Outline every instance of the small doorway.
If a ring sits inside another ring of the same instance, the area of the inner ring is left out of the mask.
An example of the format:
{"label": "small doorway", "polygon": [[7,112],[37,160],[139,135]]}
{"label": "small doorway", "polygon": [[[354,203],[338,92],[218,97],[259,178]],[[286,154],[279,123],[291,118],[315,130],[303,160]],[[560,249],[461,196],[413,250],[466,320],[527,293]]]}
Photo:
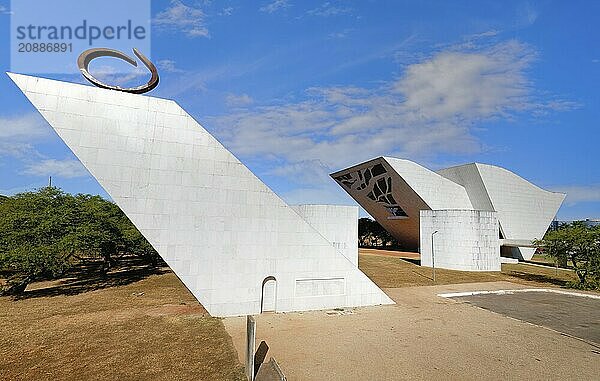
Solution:
{"label": "small doorway", "polygon": [[264,279],[262,285],[261,308],[261,312],[276,312],[276,302],[277,286],[275,277],[269,276]]}

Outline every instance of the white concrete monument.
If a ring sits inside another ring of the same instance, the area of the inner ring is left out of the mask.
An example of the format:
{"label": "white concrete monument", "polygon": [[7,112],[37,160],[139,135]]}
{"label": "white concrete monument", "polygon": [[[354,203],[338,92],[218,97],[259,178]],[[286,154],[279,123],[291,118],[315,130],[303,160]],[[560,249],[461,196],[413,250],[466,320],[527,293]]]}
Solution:
{"label": "white concrete monument", "polygon": [[[307,208],[294,210],[283,201],[174,101],[17,74],[8,74],[84,165],[154,247],[191,292],[213,316],[229,316],[255,314],[267,309],[279,312],[386,304],[394,303],[376,285],[357,268],[350,236],[337,241],[348,246],[334,246],[335,230],[330,229],[334,216],[326,217],[327,221],[314,221]],[[341,218],[355,218],[355,211],[345,210]]]}
{"label": "white concrete monument", "polygon": [[[445,247],[447,252],[438,254],[449,257],[445,261],[438,263],[440,267],[476,271],[500,270],[500,252],[507,257],[530,260],[533,254],[532,240],[541,239],[563,201],[565,194],[546,191],[505,169],[496,166],[476,163],[453,167],[434,172],[411,161],[388,157],[380,157],[336,172],[331,175],[358,203],[408,250],[421,250],[423,266],[431,264],[431,242],[430,233],[439,229],[436,246]],[[489,237],[490,229],[496,229],[496,240]],[[427,226],[422,226],[423,218],[427,218]],[[422,211],[434,211],[435,213],[422,213]],[[457,249],[458,245],[462,245],[464,250]],[[474,211],[494,213],[474,213]]]}

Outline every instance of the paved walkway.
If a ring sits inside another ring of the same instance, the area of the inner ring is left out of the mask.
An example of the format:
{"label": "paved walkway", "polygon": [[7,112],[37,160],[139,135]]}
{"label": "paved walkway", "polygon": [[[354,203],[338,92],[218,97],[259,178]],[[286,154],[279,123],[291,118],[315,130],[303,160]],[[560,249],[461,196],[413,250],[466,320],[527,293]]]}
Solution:
{"label": "paved walkway", "polygon": [[[268,356],[275,356],[288,380],[365,380],[442,379],[446,380],[563,379],[597,380],[600,373],[600,348],[547,329],[513,319],[466,303],[439,297],[437,293],[480,290],[514,289],[524,287],[506,282],[493,282],[443,286],[416,287],[384,290],[398,303],[392,306],[360,308],[345,312],[325,311],[279,314],[266,314],[257,317],[257,343],[264,339],[270,347]],[[232,337],[240,358],[244,356],[245,318],[228,318],[224,320],[227,331]]]}
{"label": "paved walkway", "polygon": [[600,350],[600,299],[593,299],[588,297],[568,295],[544,292],[521,292],[519,293],[475,295],[455,298],[456,300],[464,301],[485,309],[521,320],[542,326],[596,343]]}

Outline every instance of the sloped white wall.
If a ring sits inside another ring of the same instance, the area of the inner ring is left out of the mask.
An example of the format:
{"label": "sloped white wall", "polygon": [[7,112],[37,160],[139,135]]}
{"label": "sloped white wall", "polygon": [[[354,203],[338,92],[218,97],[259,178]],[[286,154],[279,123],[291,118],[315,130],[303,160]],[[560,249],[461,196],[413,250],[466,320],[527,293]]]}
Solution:
{"label": "sloped white wall", "polygon": [[431,209],[472,209],[472,205],[470,200],[464,187],[420,165],[409,160],[388,157],[384,157],[385,161],[396,171],[398,176],[402,177],[407,184],[423,199]]}
{"label": "sloped white wall", "polygon": [[[543,236],[563,201],[565,196],[564,194],[545,191],[517,175],[503,168],[491,165],[475,163],[439,170],[439,174],[464,186],[476,210],[497,210],[500,227],[506,239],[525,240],[532,240]],[[529,260],[535,252],[534,248],[519,247],[505,250],[512,253],[512,257]]]}
{"label": "sloped white wall", "polygon": [[277,311],[291,311],[394,303],[325,238],[286,204],[179,106],[174,101],[15,74],[8,74],[91,173],[161,255],[186,286],[213,316],[229,316],[259,313],[263,280],[270,275],[277,279]]}
{"label": "sloped white wall", "polygon": [[292,208],[296,211],[312,226],[318,231],[351,262],[358,267],[358,222],[359,212],[358,207],[354,206],[326,205],[293,205]]}
{"label": "sloped white wall", "polygon": [[[494,209],[498,214],[498,218],[505,239],[530,240],[542,238],[563,201],[566,195],[565,194],[546,191],[538,187],[517,175],[503,168],[495,166],[477,163],[477,167]],[[528,248],[518,248],[523,259],[530,260],[536,249]]]}
{"label": "sloped white wall", "polygon": [[[405,250],[419,250],[419,211],[435,208],[440,209],[471,209],[472,205],[464,187],[420,165],[409,160],[386,157],[379,157],[331,174],[335,181],[393,236],[400,242]],[[364,181],[355,181],[351,187],[343,181],[343,176],[355,175],[378,164],[382,164],[387,172],[382,177],[389,177],[391,181],[393,198],[407,215],[399,218],[391,215],[386,206],[367,197],[375,181],[371,181],[369,187],[362,187]]]}
{"label": "sloped white wall", "polygon": [[447,168],[437,171],[437,173],[454,182],[464,187],[471,202],[474,210],[481,210],[494,211],[494,210],[480,175],[477,165],[476,163],[469,164]]}

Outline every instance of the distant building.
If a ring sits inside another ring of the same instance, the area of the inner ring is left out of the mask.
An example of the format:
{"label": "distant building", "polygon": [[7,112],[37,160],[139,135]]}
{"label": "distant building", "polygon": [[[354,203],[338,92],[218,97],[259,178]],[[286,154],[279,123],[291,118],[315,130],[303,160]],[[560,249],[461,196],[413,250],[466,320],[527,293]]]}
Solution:
{"label": "distant building", "polygon": [[600,226],[600,219],[587,219],[582,222],[587,226],[590,227]]}
{"label": "distant building", "polygon": [[551,225],[549,230],[557,230],[561,225],[570,224],[577,221],[582,222],[585,226],[590,227],[600,226],[600,219],[587,219],[583,220],[561,220],[563,221],[556,220],[552,221]]}
{"label": "distant building", "polygon": [[420,250],[422,265],[433,265],[432,252],[435,252],[435,266],[458,270],[483,271],[500,270],[500,252],[503,257],[530,260],[534,253],[533,240],[543,236],[564,199],[565,194],[546,191],[503,168],[491,165],[476,163],[461,165],[434,172],[411,161],[388,157],[380,157],[331,174],[332,178],[408,250]]}

